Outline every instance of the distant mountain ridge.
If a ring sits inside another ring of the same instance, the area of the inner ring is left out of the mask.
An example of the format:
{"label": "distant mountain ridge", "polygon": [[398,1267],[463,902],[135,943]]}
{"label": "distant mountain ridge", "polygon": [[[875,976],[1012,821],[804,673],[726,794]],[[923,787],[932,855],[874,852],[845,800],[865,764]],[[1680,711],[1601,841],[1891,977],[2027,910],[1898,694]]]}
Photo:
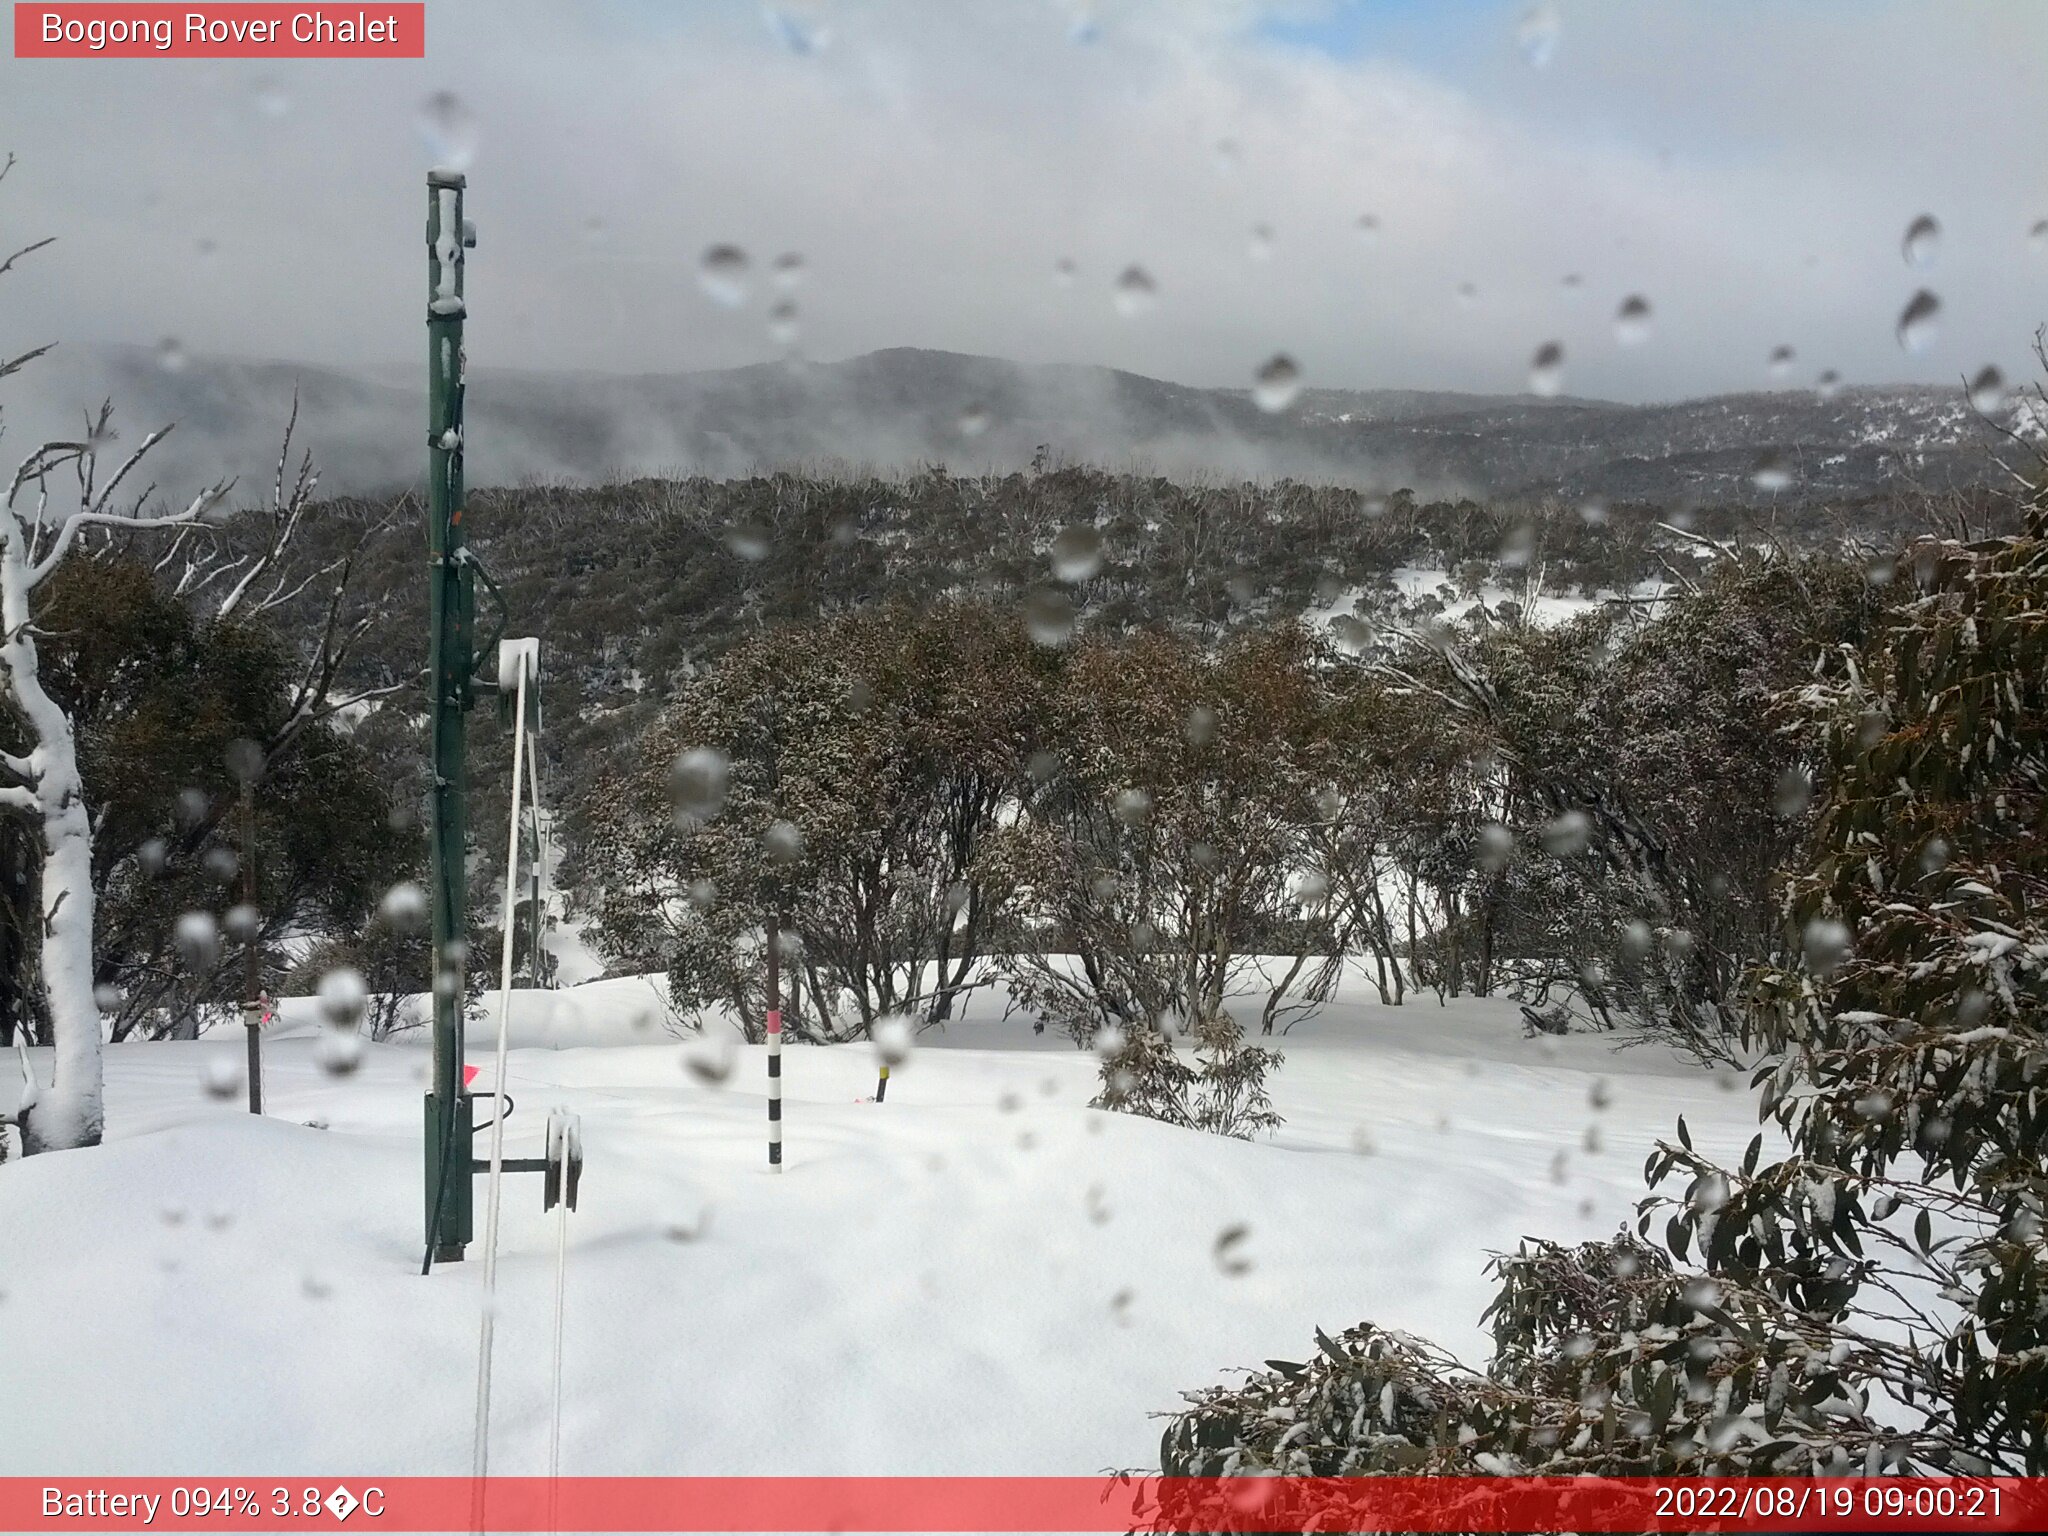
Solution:
{"label": "distant mountain ridge", "polygon": [[[1850,389],[1826,401],[1809,391],[1755,393],[1640,406],[1586,399],[1410,390],[1306,389],[1281,412],[1262,411],[1247,391],[1191,387],[1098,366],[1029,364],[939,351],[895,347],[832,363],[768,363],[717,371],[630,376],[478,369],[468,381],[468,475],[476,486],[548,479],[585,483],[657,473],[696,472],[721,477],[781,468],[898,470],[940,461],[959,471],[1024,468],[1043,449],[1053,462],[1088,462],[1186,477],[1321,480],[1436,496],[1722,502],[1855,499],[1910,479],[1942,486],[1986,479],[1997,435],[1956,389],[1892,385]],[[146,348],[61,349],[19,379],[11,417],[71,425],[88,405],[111,396],[128,440],[164,422],[178,423],[155,463],[156,481],[172,488],[234,474],[267,482],[295,388],[304,446],[312,448],[328,493],[374,493],[417,483],[424,463],[423,392],[337,369],[196,355],[169,370]],[[1754,474],[1764,463],[1791,476],[1781,489]]]}

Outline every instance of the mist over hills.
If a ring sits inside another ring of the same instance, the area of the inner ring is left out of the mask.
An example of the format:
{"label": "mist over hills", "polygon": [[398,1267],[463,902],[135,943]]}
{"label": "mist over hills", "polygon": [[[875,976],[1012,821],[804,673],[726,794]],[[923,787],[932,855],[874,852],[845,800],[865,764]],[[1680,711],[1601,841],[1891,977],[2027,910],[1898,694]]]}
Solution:
{"label": "mist over hills", "polygon": [[[1305,389],[1283,412],[1262,411],[1247,391],[1191,387],[1096,366],[1042,365],[898,347],[829,363],[773,363],[709,372],[633,376],[481,369],[470,374],[467,407],[470,484],[481,486],[540,481],[587,483],[669,471],[729,476],[781,468],[899,470],[937,461],[963,472],[1025,468],[1035,456],[1197,478],[1313,480],[1420,495],[1739,503],[1856,499],[1907,480],[1941,487],[1985,479],[1998,435],[1957,389],[1873,385],[1822,399],[1809,390],[1761,392],[1650,405],[1437,391]],[[153,478],[169,492],[231,474],[267,483],[295,389],[300,401],[300,442],[313,451],[327,493],[376,493],[415,484],[424,464],[423,390],[361,374],[290,363],[195,355],[170,368],[148,348],[60,348],[22,376],[10,418],[16,439],[75,429],[80,412],[109,397],[125,442],[172,421],[177,429],[153,457]],[[1766,459],[1791,474],[1788,487],[1759,489],[1751,476]]]}

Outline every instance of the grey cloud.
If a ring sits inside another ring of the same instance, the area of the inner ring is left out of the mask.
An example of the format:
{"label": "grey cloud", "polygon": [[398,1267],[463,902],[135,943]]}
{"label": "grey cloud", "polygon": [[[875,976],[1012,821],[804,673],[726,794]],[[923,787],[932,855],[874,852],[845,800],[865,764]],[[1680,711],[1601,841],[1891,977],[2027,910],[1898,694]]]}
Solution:
{"label": "grey cloud", "polygon": [[[0,344],[181,340],[192,350],[409,372],[418,343],[422,150],[414,113],[430,90],[455,89],[476,114],[472,358],[486,366],[669,372],[773,358],[761,293],[738,312],[712,306],[694,282],[697,253],[716,240],[806,256],[799,346],[824,359],[898,344],[1115,367],[1196,384],[1240,384],[1276,349],[1299,357],[1312,384],[1518,390],[1538,344],[1563,341],[1570,391],[1630,400],[1762,387],[1768,350],[1792,344],[1801,380],[1830,366],[1852,380],[1950,382],[1990,361],[2024,378],[2030,332],[2048,310],[2048,259],[2024,235],[2048,210],[2048,97],[2026,73],[2048,50],[2048,13],[2025,4],[1561,5],[1562,41],[1549,69],[1528,69],[1512,46],[1519,5],[1443,12],[1447,59],[1332,56],[1261,40],[1251,0],[1097,4],[1098,40],[1070,42],[1071,4],[847,0],[798,13],[830,38],[809,56],[782,47],[754,5],[442,3],[431,6],[429,60],[385,65],[0,61],[0,142],[23,159],[0,198],[5,228],[61,239],[0,286]],[[1920,357],[1898,349],[1892,320],[1922,282],[1945,300],[1940,342]],[[1119,319],[1108,285],[1132,261],[1157,273],[1161,302],[1142,319]],[[1614,344],[1612,311],[1638,290],[1657,305],[1653,338],[1637,349]],[[1925,273],[1905,266],[1897,240],[1920,211],[1940,217],[1946,236]],[[1249,254],[1256,224],[1275,232],[1269,261]],[[1368,247],[1353,226],[1369,210],[1383,233]],[[1226,173],[1214,149],[1226,137],[1240,148]]]}

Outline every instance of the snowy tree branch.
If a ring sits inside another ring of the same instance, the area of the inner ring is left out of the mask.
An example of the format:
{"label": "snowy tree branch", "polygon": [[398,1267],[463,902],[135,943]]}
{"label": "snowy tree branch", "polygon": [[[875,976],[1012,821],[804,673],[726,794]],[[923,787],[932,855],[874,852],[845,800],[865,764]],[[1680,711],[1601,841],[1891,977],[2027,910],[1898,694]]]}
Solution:
{"label": "snowy tree branch", "polygon": [[152,515],[115,514],[89,510],[71,514],[59,528],[49,550],[27,574],[26,584],[32,591],[61,564],[82,526],[100,526],[151,529],[192,524],[205,516],[227,495],[229,483],[224,482],[195,496],[181,512]]}

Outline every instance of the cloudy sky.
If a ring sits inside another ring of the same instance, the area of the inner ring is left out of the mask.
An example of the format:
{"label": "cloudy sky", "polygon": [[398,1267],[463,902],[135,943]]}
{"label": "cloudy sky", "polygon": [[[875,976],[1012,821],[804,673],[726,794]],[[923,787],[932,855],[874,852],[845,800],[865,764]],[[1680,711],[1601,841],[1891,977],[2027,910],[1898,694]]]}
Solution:
{"label": "cloudy sky", "polygon": [[[1311,384],[1518,390],[1543,343],[1562,342],[1570,392],[1631,400],[1808,383],[1825,368],[1851,381],[1952,381],[1988,363],[2027,377],[2029,338],[2048,311],[2048,167],[2048,5],[1967,0],[1697,0],[1155,0],[790,0],[790,4],[431,0],[424,62],[0,61],[0,147],[21,161],[0,192],[0,245],[59,239],[0,283],[0,351],[45,341],[132,342],[359,367],[411,367],[419,346],[424,286],[422,172],[432,160],[466,153],[480,246],[471,263],[471,359],[482,365],[640,371],[717,367],[778,357],[768,267],[784,251],[803,257],[793,346],[821,359],[899,344],[1113,366],[1199,384],[1242,384],[1276,350],[1295,356]],[[729,242],[752,258],[748,301],[723,308],[699,284],[700,253]],[[1924,351],[1902,349],[1895,321],[1921,287],[1940,296],[1941,324]],[[1115,276],[1135,263],[1156,280],[1156,303],[1128,317],[1114,303]],[[1649,336],[1622,346],[1613,315],[1632,293],[1652,306]],[[439,133],[423,132],[421,103],[443,91],[461,104]],[[1916,265],[1901,240],[1922,213],[1941,233]]]}

